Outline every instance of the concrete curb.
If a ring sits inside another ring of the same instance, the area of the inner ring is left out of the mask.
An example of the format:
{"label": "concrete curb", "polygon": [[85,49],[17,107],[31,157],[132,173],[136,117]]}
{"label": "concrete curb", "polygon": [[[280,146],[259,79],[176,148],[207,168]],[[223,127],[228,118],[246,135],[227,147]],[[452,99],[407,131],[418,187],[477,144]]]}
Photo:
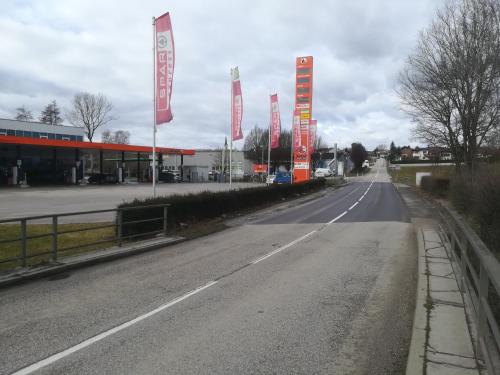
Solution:
{"label": "concrete curb", "polygon": [[0,278],[0,288],[13,285],[18,284],[75,269],[82,268],[89,266],[135,255],[180,243],[187,240],[183,237],[171,237],[163,239],[150,241],[143,241],[140,243],[134,244],[129,247],[114,247],[107,250],[65,258],[63,258],[61,262],[46,266],[23,270]]}
{"label": "concrete curb", "polygon": [[428,292],[427,269],[425,259],[425,248],[422,230],[419,228],[414,228],[417,232],[418,252],[418,273],[417,292],[415,312],[412,332],[412,336],[407,364],[406,371],[406,375],[420,375],[424,374],[425,349],[426,345],[426,330],[428,322],[427,311],[426,305],[428,296]]}

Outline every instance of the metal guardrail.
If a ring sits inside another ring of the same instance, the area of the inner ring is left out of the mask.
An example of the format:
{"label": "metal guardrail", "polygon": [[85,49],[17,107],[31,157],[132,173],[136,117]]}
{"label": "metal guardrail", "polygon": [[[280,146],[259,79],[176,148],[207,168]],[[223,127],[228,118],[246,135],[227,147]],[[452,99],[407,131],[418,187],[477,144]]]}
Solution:
{"label": "metal guardrail", "polygon": [[[19,237],[4,239],[0,239],[0,252],[2,251],[1,245],[11,243],[19,243],[19,255],[11,258],[2,258],[0,253],[0,264],[9,263],[20,262],[21,266],[26,267],[29,259],[44,256],[50,256],[51,261],[56,261],[61,254],[68,251],[104,244],[116,243],[120,248],[124,241],[138,237],[152,236],[160,233],[167,234],[167,217],[169,204],[159,204],[157,205],[138,206],[132,207],[76,212],[46,215],[25,217],[6,219],[0,220],[0,225],[5,224],[18,224],[20,231]],[[67,230],[60,230],[60,225],[59,218],[63,217],[80,216],[107,213],[116,212],[116,219],[114,224],[96,225],[92,222],[83,224],[88,224],[92,226],[82,228]],[[115,228],[113,237],[100,240],[68,247],[61,248],[58,243],[59,236],[72,233],[93,231],[106,228]],[[162,216],[143,220],[123,221],[123,214],[125,211],[136,210],[142,210],[163,207]],[[139,234],[123,235],[123,228],[128,225],[143,223],[147,222],[162,222],[162,229]],[[45,237],[51,237],[50,248],[45,251],[32,253],[29,251],[28,240],[43,238]],[[47,233],[32,235],[28,235],[29,223],[34,221],[47,220],[51,223],[51,230]]]}
{"label": "metal guardrail", "polygon": [[476,354],[484,361],[489,375],[500,375],[500,331],[499,327],[500,315],[500,263],[478,236],[460,216],[445,206],[440,205],[439,212],[443,223],[442,228],[449,242],[451,256],[458,267],[455,271],[461,292],[469,296],[472,306],[472,323],[477,331]]}

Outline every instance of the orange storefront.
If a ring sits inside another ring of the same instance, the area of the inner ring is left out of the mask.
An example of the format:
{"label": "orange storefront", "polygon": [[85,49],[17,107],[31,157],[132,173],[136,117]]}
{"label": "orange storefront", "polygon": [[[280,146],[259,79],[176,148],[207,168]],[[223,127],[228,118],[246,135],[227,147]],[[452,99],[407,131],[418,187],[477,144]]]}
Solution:
{"label": "orange storefront", "polygon": [[[0,136],[0,186],[12,185],[24,181],[31,185],[75,184],[87,180],[93,176],[99,176],[112,182],[121,182],[128,181],[145,182],[151,180],[152,172],[152,147],[130,145],[36,138],[13,136]],[[179,164],[177,169],[182,173],[183,155],[194,155],[195,151],[191,149],[181,149],[156,147],[156,161],[158,168],[162,168],[163,160],[174,155],[178,156]]]}

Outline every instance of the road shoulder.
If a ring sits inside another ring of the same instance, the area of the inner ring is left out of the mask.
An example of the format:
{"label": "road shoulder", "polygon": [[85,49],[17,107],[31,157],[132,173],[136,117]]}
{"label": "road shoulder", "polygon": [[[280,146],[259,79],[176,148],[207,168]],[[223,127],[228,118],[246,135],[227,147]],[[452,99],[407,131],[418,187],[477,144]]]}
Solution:
{"label": "road shoulder", "polygon": [[419,275],[416,300],[417,300],[414,321],[411,346],[406,371],[406,375],[421,375],[446,374],[469,375],[482,373],[482,369],[476,357],[473,346],[473,338],[470,332],[463,296],[459,289],[451,264],[444,239],[440,234],[439,224],[436,220],[437,214],[432,203],[422,198],[409,187],[399,184],[394,184],[409,208],[411,219],[417,233],[418,243],[418,271]]}

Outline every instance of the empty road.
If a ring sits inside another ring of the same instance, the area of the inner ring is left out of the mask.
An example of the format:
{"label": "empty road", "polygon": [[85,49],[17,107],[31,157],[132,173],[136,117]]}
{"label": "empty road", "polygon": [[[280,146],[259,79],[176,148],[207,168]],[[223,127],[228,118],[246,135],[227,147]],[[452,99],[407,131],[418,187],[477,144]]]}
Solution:
{"label": "empty road", "polygon": [[83,269],[64,275],[0,290],[0,374],[344,374],[403,374],[410,339],[415,299],[417,255],[415,235],[404,204],[388,179],[383,161],[379,161],[368,175],[351,181],[348,185],[310,202],[275,213],[258,215],[248,223],[219,233],[148,253]]}

